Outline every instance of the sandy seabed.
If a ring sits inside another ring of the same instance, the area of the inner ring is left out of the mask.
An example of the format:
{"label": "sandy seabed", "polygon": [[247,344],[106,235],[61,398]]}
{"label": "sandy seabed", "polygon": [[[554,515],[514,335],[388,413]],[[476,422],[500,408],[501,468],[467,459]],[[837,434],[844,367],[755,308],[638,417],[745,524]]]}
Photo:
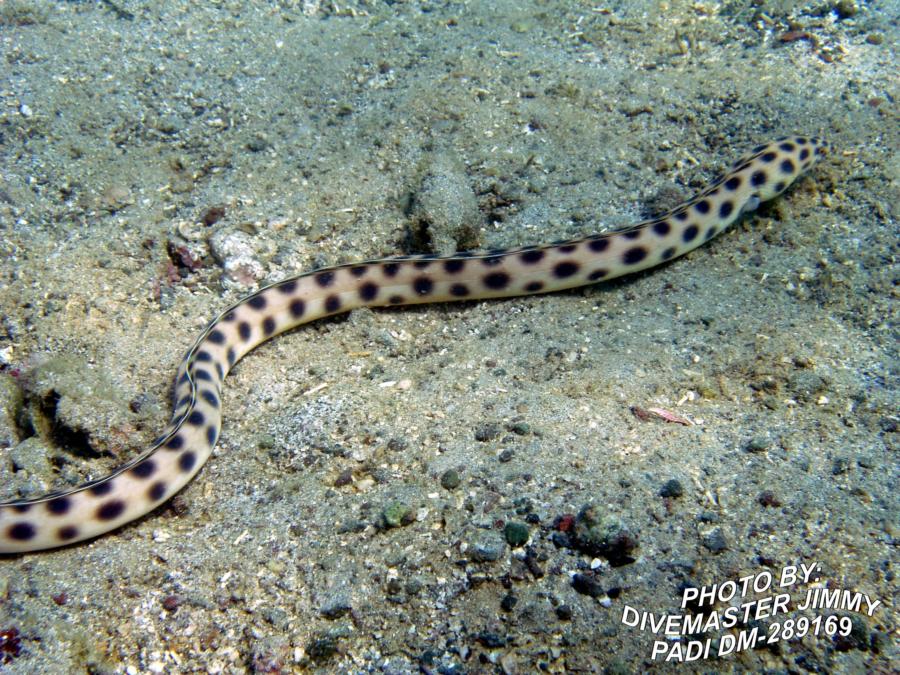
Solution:
{"label": "sandy seabed", "polygon": [[[260,285],[318,266],[391,255],[548,242],[626,225],[674,207],[755,144],[790,133],[825,136],[832,154],[789,191],[704,247],[664,267],[604,285],[549,296],[354,313],[300,328],[248,356],[225,383],[223,433],[213,459],[172,503],[108,536],[60,550],[0,559],[0,671],[7,673],[315,672],[472,673],[695,671],[886,672],[896,671],[897,463],[897,2],[820,2],[180,2],[7,0],[0,5],[0,229],[0,395],[0,500],[32,495],[100,476],[144,449],[169,417],[169,385],[184,351],[215,313]],[[693,631],[667,638],[653,628],[669,618]],[[649,410],[664,410],[693,424],[668,423]],[[830,606],[803,606],[810,592]]]}

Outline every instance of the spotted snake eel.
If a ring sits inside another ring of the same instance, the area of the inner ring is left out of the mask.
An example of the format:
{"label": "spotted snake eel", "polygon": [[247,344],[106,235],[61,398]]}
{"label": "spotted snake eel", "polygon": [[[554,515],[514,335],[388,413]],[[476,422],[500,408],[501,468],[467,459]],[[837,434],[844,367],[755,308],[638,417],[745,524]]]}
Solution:
{"label": "spotted snake eel", "polygon": [[619,230],[551,244],[498,250],[459,253],[447,256],[406,256],[339,265],[313,271],[272,284],[238,301],[209,324],[180,363],[174,386],[175,407],[171,422],[146,452],[106,476],[65,491],[0,504],[0,553],[17,553],[52,548],[95,537],[149,513],[182,489],[196,474],[213,451],[221,426],[220,395],[224,377],[245,354],[275,335],[314,320],[358,308],[508,297],[550,292],[586,285],[650,268],[687,253],[724,231],[744,213],[781,194],[825,153],[826,144],[819,138],[785,137],[757,147],[733,165],[732,169],[690,200],[660,217]]}

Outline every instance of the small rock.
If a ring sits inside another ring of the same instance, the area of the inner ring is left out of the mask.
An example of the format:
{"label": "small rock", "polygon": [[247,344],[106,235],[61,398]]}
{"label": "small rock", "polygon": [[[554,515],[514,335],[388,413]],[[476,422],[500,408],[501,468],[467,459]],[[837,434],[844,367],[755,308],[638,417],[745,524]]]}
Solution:
{"label": "small rock", "polygon": [[184,124],[180,117],[172,113],[168,113],[161,116],[154,121],[154,128],[164,134],[175,134],[183,130]]}
{"label": "small rock", "polygon": [[171,612],[177,609],[181,603],[181,598],[176,595],[170,595],[163,599],[162,604],[163,607],[166,611]]}
{"label": "small rock", "polygon": [[441,475],[440,482],[442,487],[447,490],[452,490],[456,488],[460,485],[461,481],[460,477],[457,471],[451,469],[446,471]]}
{"label": "small rock", "polygon": [[572,586],[578,593],[595,598],[601,597],[605,595],[603,588],[593,575],[577,573],[572,576]]}
{"label": "small rock", "polygon": [[765,507],[778,507],[782,505],[781,501],[773,491],[769,490],[764,490],[758,495],[757,500],[759,504]]}
{"label": "small rock", "polygon": [[387,449],[392,452],[399,452],[405,450],[408,446],[408,442],[406,439],[398,437],[392,437],[388,442]]}
{"label": "small rock", "polygon": [[334,487],[343,487],[351,484],[353,479],[352,469],[346,468],[338,475],[334,482]]}
{"label": "small rock", "polygon": [[290,651],[289,646],[282,638],[262,638],[252,644],[249,656],[250,673],[282,673]]}
{"label": "small rock", "polygon": [[728,549],[728,545],[725,536],[721,528],[716,528],[702,537],[702,542],[703,546],[713,553],[720,553]]}
{"label": "small rock", "polygon": [[828,381],[816,373],[809,371],[800,371],[792,376],[787,384],[795,399],[800,402],[814,401],[827,391],[829,385]]}
{"label": "small rock", "polygon": [[506,543],[496,532],[490,532],[484,534],[476,539],[470,546],[471,554],[472,559],[477,562],[493,562],[499,560],[504,553],[506,548]]}
{"label": "small rock", "polygon": [[113,213],[136,202],[128,186],[118,183],[114,183],[106,186],[100,194],[98,206]]}
{"label": "small rock", "polygon": [[528,540],[530,536],[530,531],[527,525],[514,521],[506,522],[504,529],[504,536],[507,542],[511,547],[516,548],[524,545]]}
{"label": "small rock", "polygon": [[134,413],[130,400],[106,371],[75,356],[58,355],[38,363],[23,381],[26,404],[20,423],[24,426],[30,425],[36,433],[48,446],[62,448],[67,452],[86,457],[95,457],[104,453],[114,455],[122,450],[121,434],[140,427],[142,422],[152,419],[154,408],[152,404],[143,405],[139,414]]}
{"label": "small rock", "polygon": [[329,635],[314,638],[306,647],[306,652],[310,659],[316,662],[321,662],[326,661],[337,653],[338,645],[338,641],[336,637]]}
{"label": "small rock", "polygon": [[496,649],[505,646],[507,642],[504,637],[496,633],[488,631],[484,631],[476,634],[476,639],[481,645],[490,649]]}
{"label": "small rock", "polygon": [[499,664],[503,675],[516,675],[522,671],[517,654],[513,651],[507,651],[499,658]]}
{"label": "small rock", "polygon": [[323,616],[332,620],[348,614],[352,609],[352,605],[347,597],[335,597],[329,599],[327,603],[319,609],[319,613]]}
{"label": "small rock", "polygon": [[856,0],[838,0],[834,5],[834,10],[840,19],[846,19],[855,16],[859,11],[859,6]]}
{"label": "small rock", "polygon": [[770,442],[768,439],[761,436],[756,436],[748,441],[745,447],[746,451],[753,453],[764,452],[768,450],[770,446]]}
{"label": "small rock", "polygon": [[213,234],[209,241],[211,253],[221,265],[225,273],[222,283],[242,290],[254,285],[265,278],[268,268],[267,261],[274,253],[274,249],[257,237],[253,237],[244,231],[224,229]]}
{"label": "small rock", "polygon": [[518,422],[508,426],[509,431],[518,435],[526,435],[531,432],[531,428],[529,424],[524,422]]}
{"label": "small rock", "polygon": [[502,427],[496,423],[487,423],[476,428],[474,435],[475,439],[481,442],[486,442],[499,437],[502,432]]}
{"label": "small rock", "polygon": [[637,537],[627,527],[621,520],[609,514],[601,515],[593,505],[586,505],[579,513],[574,522],[573,541],[578,549],[590,555],[599,555],[605,557],[614,566],[619,566],[631,563],[635,559],[630,555],[638,545]]}
{"label": "small rock", "polygon": [[682,496],[684,492],[684,489],[680,481],[676,479],[669,479],[661,488],[659,494],[665,498],[677,498]]}
{"label": "small rock", "polygon": [[387,600],[396,604],[403,604],[406,600],[402,593],[403,589],[402,582],[397,577],[389,580],[386,586],[386,598]]}
{"label": "small rock", "polygon": [[385,526],[389,528],[399,527],[413,521],[410,517],[412,513],[412,509],[407,505],[398,501],[391,503],[382,510],[382,518]]}
{"label": "small rock", "polygon": [[564,548],[569,549],[574,548],[574,544],[570,536],[566,532],[552,532],[550,539],[552,543],[558,548]]}

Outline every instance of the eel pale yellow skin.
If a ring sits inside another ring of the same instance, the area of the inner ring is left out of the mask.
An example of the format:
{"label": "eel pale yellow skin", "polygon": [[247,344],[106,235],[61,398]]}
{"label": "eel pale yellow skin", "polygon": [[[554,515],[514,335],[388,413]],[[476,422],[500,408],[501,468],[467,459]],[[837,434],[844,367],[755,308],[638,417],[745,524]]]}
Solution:
{"label": "eel pale yellow skin", "polygon": [[591,284],[659,265],[691,251],[725,230],[743,214],[782,193],[824,154],[827,146],[820,138],[791,136],[759,146],[736,162],[731,170],[688,201],[661,216],[623,229],[550,244],[440,256],[424,255],[387,258],[318,269],[262,288],[226,309],[207,326],[181,362],[174,385],[175,399],[173,419],[147,451],[103,477],[71,489],[33,498],[0,503],[0,552],[5,554],[53,548],[102,535],[140,517],[164,503],[191,481],[214,449],[221,427],[221,390],[225,376],[244,355],[269,338],[307,322],[359,308],[509,297],[551,292]]}

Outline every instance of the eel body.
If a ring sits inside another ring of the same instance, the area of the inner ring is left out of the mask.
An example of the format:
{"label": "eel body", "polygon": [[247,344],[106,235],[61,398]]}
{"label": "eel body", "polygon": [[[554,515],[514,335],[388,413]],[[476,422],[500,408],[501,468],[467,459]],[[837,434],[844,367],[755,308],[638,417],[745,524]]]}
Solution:
{"label": "eel body", "polygon": [[721,177],[688,201],[659,217],[624,229],[551,244],[438,256],[426,255],[386,258],[319,269],[264,287],[227,308],[207,326],[181,362],[174,385],[175,404],[172,419],[149,449],[104,477],[70,489],[34,498],[0,503],[0,554],[48,549],[95,537],[143,516],[171,498],[192,479],[212,453],[221,429],[221,392],[225,376],[245,354],[269,338],[308,322],[357,308],[507,297],[551,292],[591,284],[660,265],[694,249],[724,231],[743,214],[782,193],[825,153],[826,145],[820,138],[791,136],[756,147]]}

